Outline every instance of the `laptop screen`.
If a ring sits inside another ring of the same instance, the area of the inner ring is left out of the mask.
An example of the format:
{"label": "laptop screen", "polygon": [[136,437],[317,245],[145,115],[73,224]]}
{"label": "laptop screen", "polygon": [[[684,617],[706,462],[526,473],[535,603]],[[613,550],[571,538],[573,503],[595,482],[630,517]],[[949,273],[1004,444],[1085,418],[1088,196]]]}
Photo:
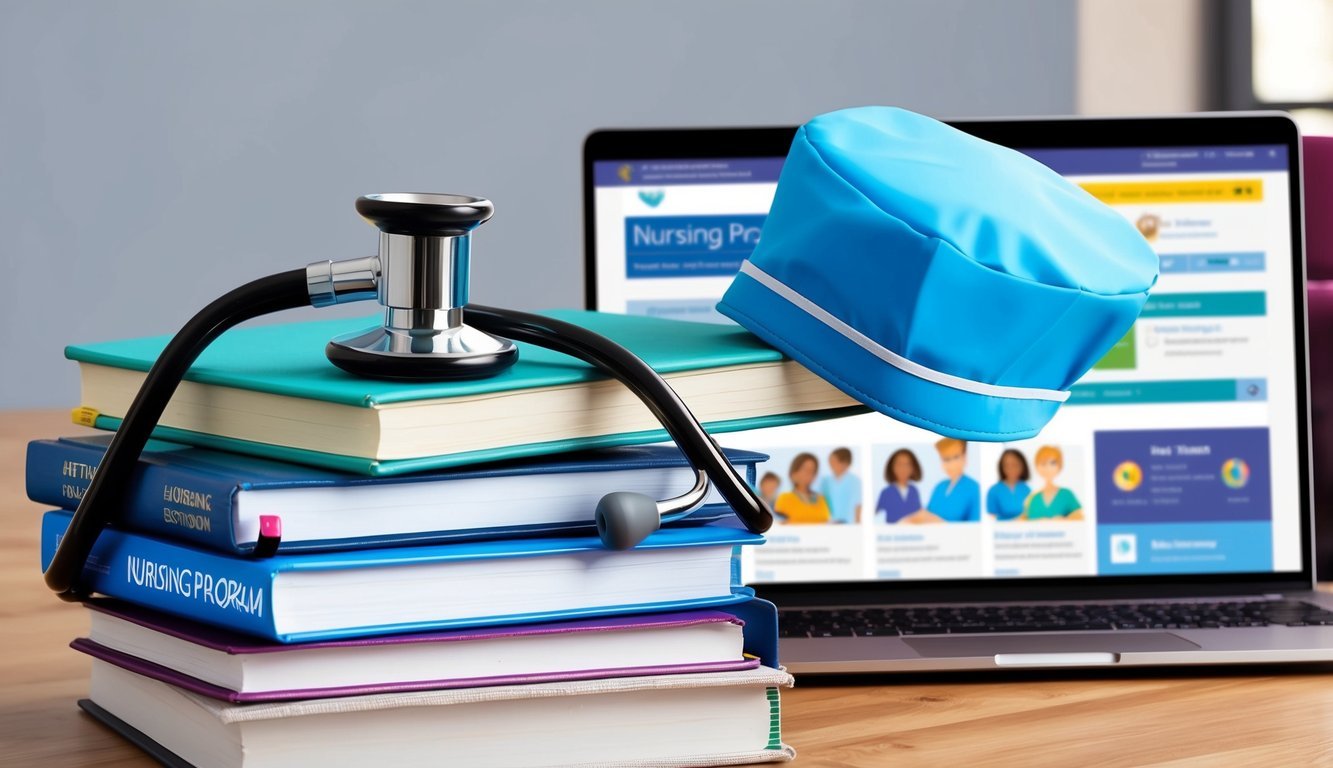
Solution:
{"label": "laptop screen", "polygon": [[[767,546],[745,552],[744,579],[751,583],[1295,572],[1302,569],[1302,521],[1298,394],[1288,147],[1259,145],[1022,149],[1083,188],[1130,220],[1161,256],[1160,278],[1136,324],[1074,388],[1070,399],[1037,439],[1011,443],[961,443],[876,415],[723,435],[724,445],[761,450],[772,458],[759,468],[758,490],[779,512]],[[724,159],[624,159],[592,163],[593,292],[597,309],[705,322],[729,322],[712,308],[758,239],[781,169],[782,157]]]}

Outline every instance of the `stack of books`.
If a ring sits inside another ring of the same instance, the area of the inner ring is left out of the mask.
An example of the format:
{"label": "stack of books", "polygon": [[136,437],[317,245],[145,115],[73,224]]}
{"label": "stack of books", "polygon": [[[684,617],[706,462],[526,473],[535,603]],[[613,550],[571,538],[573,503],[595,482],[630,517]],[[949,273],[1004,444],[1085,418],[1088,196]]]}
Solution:
{"label": "stack of books", "polygon": [[[366,381],[345,375],[323,360],[323,341],[368,322],[346,319],[234,330],[201,356],[165,413],[159,435],[142,457],[117,524],[103,531],[83,574],[92,592],[90,634],[71,645],[94,658],[90,699],[79,704],[167,765],[240,766],[356,764],[565,765],[600,764],[705,765],[787,760],[795,753],[781,742],[778,691],[792,683],[776,656],[776,610],[739,583],[739,551],[763,538],[742,530],[720,496],[626,552],[606,550],[593,531],[592,512],[602,494],[628,490],[663,499],[691,486],[694,472],[675,448],[645,445],[665,437],[633,395],[570,358],[524,346],[520,363],[495,379],[431,384]],[[705,423],[719,431],[841,415],[852,406],[845,396],[735,328],[572,312],[559,315],[611,336],[667,375]],[[59,508],[43,517],[42,565],[50,559],[109,442],[109,436],[36,441],[28,447],[28,496]],[[66,354],[82,364],[83,400],[75,420],[114,429],[166,337],[70,347]],[[752,482],[760,454],[727,450],[728,459]]]}

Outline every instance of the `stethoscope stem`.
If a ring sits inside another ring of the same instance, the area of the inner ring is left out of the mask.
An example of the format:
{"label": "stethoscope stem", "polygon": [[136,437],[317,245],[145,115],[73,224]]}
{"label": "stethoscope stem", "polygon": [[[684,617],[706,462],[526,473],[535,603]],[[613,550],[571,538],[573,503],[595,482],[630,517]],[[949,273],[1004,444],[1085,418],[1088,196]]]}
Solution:
{"label": "stethoscope stem", "polygon": [[684,517],[704,503],[708,496],[711,486],[708,474],[702,470],[696,469],[696,480],[694,485],[688,492],[676,497],[662,500],[657,502],[657,511],[662,523],[675,521]]}

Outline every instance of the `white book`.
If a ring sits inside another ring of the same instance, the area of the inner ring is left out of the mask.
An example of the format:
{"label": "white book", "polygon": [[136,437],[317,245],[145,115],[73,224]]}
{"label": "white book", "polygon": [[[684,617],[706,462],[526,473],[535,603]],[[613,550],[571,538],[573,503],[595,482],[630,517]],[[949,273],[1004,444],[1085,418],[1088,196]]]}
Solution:
{"label": "white book", "polygon": [[206,696],[235,703],[305,699],[417,690],[524,684],[564,680],[747,669],[759,666],[759,659],[744,655],[744,623],[733,615],[715,611],[640,614],[565,621],[294,644],[272,643],[109,600],[91,602],[89,638],[77,638],[70,646],[96,658]]}
{"label": "white book", "polygon": [[397,768],[482,765],[515,768],[534,766],[702,766],[791,760],[795,751],[781,742],[779,689],[793,684],[786,672],[763,667],[752,670],[388,694],[267,704],[227,704],[94,660],[89,711],[148,750],[165,750],[176,762],[203,768],[324,768],[331,765],[379,765]]}

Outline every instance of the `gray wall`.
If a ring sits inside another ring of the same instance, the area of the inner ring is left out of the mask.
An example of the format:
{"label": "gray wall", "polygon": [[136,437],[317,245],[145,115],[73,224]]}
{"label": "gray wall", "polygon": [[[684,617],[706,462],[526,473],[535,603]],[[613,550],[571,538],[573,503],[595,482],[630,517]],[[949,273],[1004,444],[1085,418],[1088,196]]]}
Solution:
{"label": "gray wall", "polygon": [[473,298],[527,309],[582,304],[580,149],[589,130],[609,126],[792,124],[833,108],[869,103],[895,104],[940,116],[1067,113],[1075,109],[1075,4],[1058,0],[995,3],[928,0],[909,2],[712,2],[370,2],[363,0],[256,2],[52,2],[0,0],[0,253],[5,269],[0,325],[0,407],[72,407],[77,401],[77,370],[62,358],[63,344],[174,331],[197,307],[243,281],[315,260],[371,254],[376,238],[350,205],[358,194],[373,191],[453,191],[488,196],[499,213],[476,237]]}

